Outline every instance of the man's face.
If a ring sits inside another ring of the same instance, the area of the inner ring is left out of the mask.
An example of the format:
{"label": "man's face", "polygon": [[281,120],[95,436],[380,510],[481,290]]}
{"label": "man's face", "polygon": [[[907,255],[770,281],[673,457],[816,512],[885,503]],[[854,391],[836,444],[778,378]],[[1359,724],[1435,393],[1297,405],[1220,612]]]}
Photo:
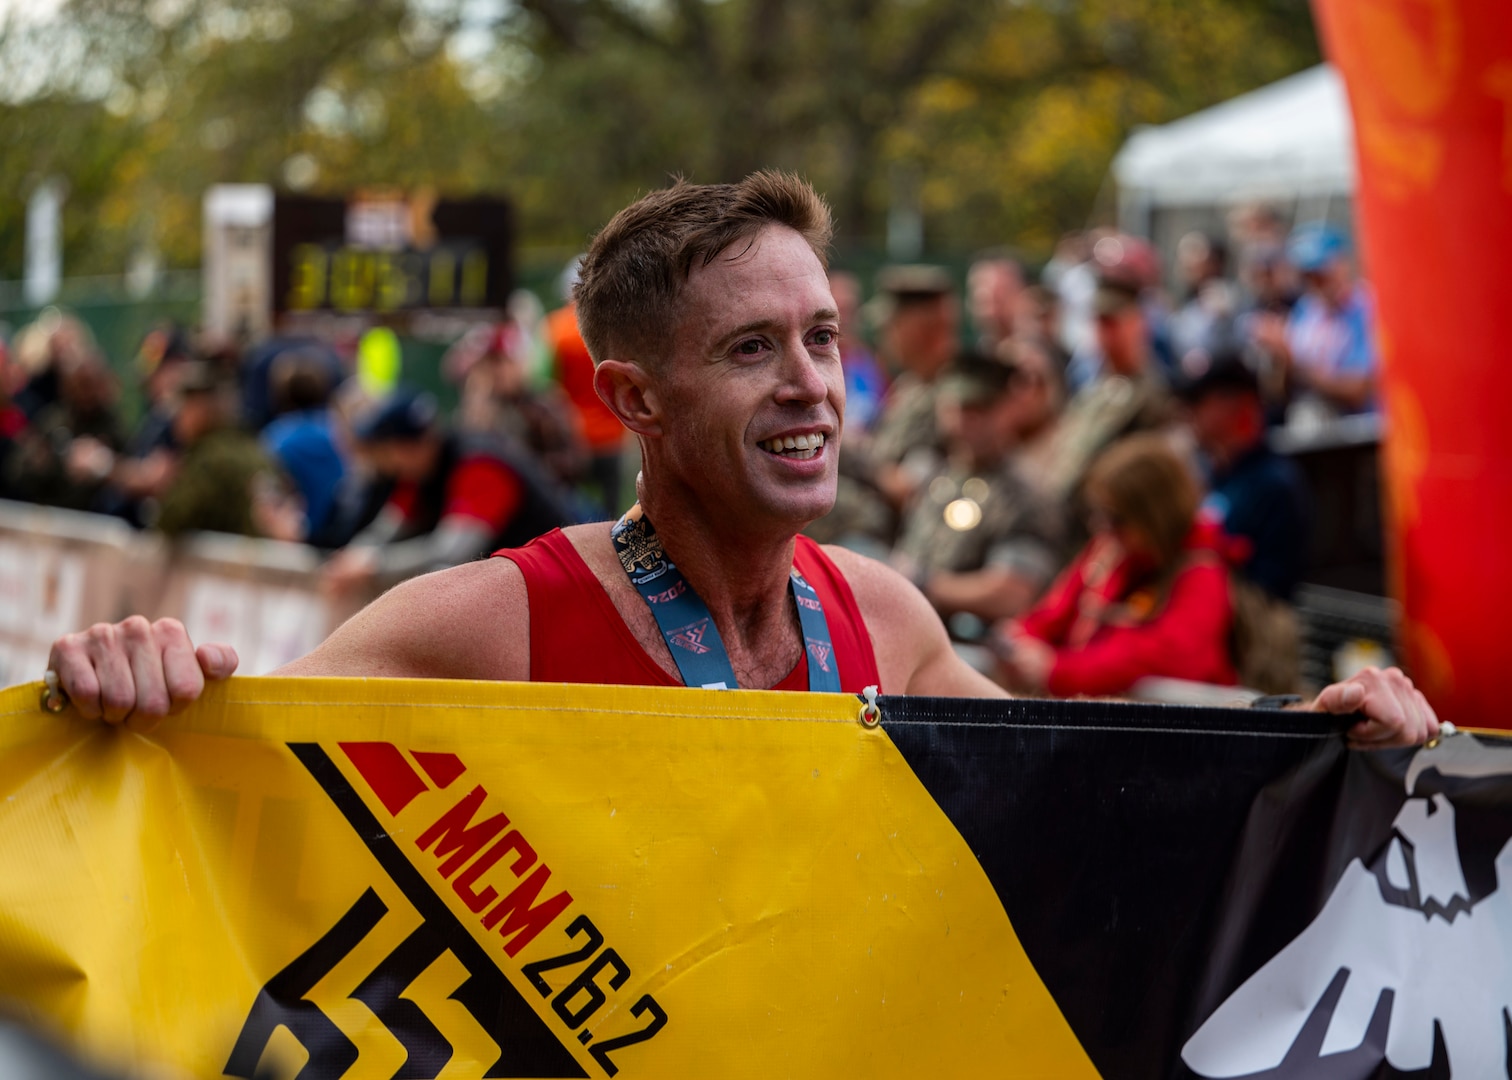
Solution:
{"label": "man's face", "polygon": [[1234,400],[1231,395],[1215,392],[1207,392],[1189,406],[1189,422],[1195,438],[1199,446],[1210,453],[1221,448],[1224,444],[1226,436],[1233,424]]}
{"label": "man's face", "polygon": [[1008,426],[1015,440],[1027,439],[1040,430],[1051,420],[1055,405],[1052,387],[1051,360],[1038,346],[1026,342],[1018,344],[1014,357],[1017,374],[1010,389],[1008,408]]}
{"label": "man's face", "polygon": [[1189,422],[1196,442],[1207,453],[1220,457],[1234,453],[1259,438],[1263,430],[1263,417],[1258,397],[1252,392],[1215,388],[1201,395],[1188,409]]}
{"label": "man's face", "polygon": [[1242,273],[1241,278],[1244,285],[1262,300],[1270,299],[1283,293],[1289,283],[1286,265],[1277,259],[1256,260],[1248,265]]}
{"label": "man's face", "polygon": [[1181,281],[1188,286],[1197,286],[1212,278],[1220,275],[1213,256],[1211,247],[1206,238],[1200,234],[1192,233],[1182,237],[1177,246],[1177,270]]}
{"label": "man's face", "polygon": [[515,357],[506,352],[499,352],[489,357],[487,361],[493,367],[493,390],[498,397],[512,400],[520,397],[527,391],[527,375],[523,364]]}
{"label": "man's face", "polygon": [[363,445],[360,449],[371,468],[382,477],[391,481],[419,483],[426,479],[435,463],[437,441],[429,436],[413,439],[384,439]]}
{"label": "man's face", "polygon": [[1014,304],[1014,326],[1016,331],[1022,329],[1027,336],[1036,336],[1048,342],[1057,340],[1059,336],[1057,324],[1057,314],[1054,304],[1028,290],[1024,290],[1019,295]]}
{"label": "man's face", "polygon": [[1348,299],[1352,282],[1350,270],[1346,261],[1336,257],[1317,269],[1304,272],[1301,276],[1306,287],[1310,291],[1316,293],[1329,304],[1338,307],[1342,306]]}
{"label": "man's face", "polygon": [[1013,325],[1014,305],[1022,286],[1022,280],[1015,267],[1002,260],[985,260],[972,265],[968,273],[968,289],[970,309],[973,323],[980,331],[1004,332]]}
{"label": "man's face", "polygon": [[739,241],[705,266],[695,263],[680,299],[680,317],[672,335],[672,345],[650,387],[662,406],[662,436],[648,447],[648,483],[654,486],[674,485],[723,526],[744,523],[756,531],[776,524],[795,529],[827,513],[834,502],[844,401],[837,309],[823,267],[805,240],[790,228],[769,225],[748,245]]}
{"label": "man's face", "polygon": [[859,283],[853,274],[838,272],[829,275],[829,284],[840,315],[840,324],[844,333],[848,337],[859,328],[859,317],[861,302],[861,291]]}
{"label": "man's face", "polygon": [[1141,372],[1148,343],[1148,336],[1143,314],[1137,304],[1131,304],[1114,311],[1098,315],[1096,323],[1097,339],[1104,358],[1113,373],[1133,377]]}
{"label": "man's face", "polygon": [[884,328],[883,339],[885,351],[902,369],[927,379],[932,378],[951,360],[957,348],[958,303],[952,295],[942,295],[936,298],[909,302],[894,313]]}
{"label": "man's face", "polygon": [[954,454],[958,452],[970,460],[974,467],[984,467],[996,462],[1012,446],[1014,394],[1012,390],[1005,390],[994,398],[984,401],[962,401],[959,395],[948,392],[941,395],[937,405],[937,421],[941,434]]}
{"label": "man's face", "polygon": [[217,425],[217,403],[212,393],[198,392],[184,395],[173,414],[172,429],[175,437],[183,446],[193,445]]}

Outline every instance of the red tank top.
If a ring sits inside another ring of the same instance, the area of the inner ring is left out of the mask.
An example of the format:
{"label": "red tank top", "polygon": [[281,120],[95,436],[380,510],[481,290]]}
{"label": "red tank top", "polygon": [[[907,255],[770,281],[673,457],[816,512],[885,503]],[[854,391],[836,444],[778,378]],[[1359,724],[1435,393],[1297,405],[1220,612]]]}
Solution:
{"label": "red tank top", "polygon": [[[537,538],[523,548],[499,550],[494,556],[511,559],[520,569],[526,582],[530,616],[531,681],[627,685],[678,686],[681,682],[663,670],[636,640],[601,584],[559,528]],[[798,535],[794,565],[820,595],[833,644],[842,690],[857,694],[866,686],[880,684],[871,639],[848,583],[835,565],[811,539]],[[793,670],[772,689],[802,691],[808,687],[807,653]]]}

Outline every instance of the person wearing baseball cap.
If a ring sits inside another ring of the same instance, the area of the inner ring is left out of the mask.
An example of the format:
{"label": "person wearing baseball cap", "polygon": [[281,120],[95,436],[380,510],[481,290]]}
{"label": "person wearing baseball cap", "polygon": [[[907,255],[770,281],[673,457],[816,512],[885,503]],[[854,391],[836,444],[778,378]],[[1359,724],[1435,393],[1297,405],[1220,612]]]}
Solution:
{"label": "person wearing baseball cap", "polygon": [[901,510],[910,503],[942,457],[935,410],[942,375],[958,352],[960,304],[952,276],[942,267],[930,265],[894,265],[881,268],[876,277],[877,294],[866,305],[867,316],[879,326],[878,354],[896,373],[873,426],[865,434],[847,429],[844,455],[839,459],[840,479],[834,510],[808,527],[807,534],[822,543],[837,543],[880,554],[894,541]]}
{"label": "person wearing baseball cap", "polygon": [[378,477],[393,485],[388,500],[374,521],[329,559],[323,571],[323,586],[337,596],[370,584],[387,584],[423,572],[460,563],[509,543],[522,542],[575,520],[564,494],[535,462],[514,443],[493,435],[452,432],[441,417],[434,395],[402,384],[352,425],[359,455]]}
{"label": "person wearing baseball cap", "polygon": [[168,471],[169,480],[158,501],[153,525],[171,538],[193,531],[208,531],[253,536],[263,533],[256,509],[259,493],[275,480],[274,464],[253,437],[236,425],[237,403],[234,385],[206,360],[185,360],[173,394],[172,435],[177,457]]}
{"label": "person wearing baseball cap", "polygon": [[1286,243],[1287,256],[1300,275],[1306,291],[1284,322],[1278,317],[1262,319],[1256,325],[1255,340],[1273,356],[1284,377],[1287,399],[1312,401],[1336,414],[1347,415],[1375,410],[1378,352],[1373,329],[1373,299],[1367,287],[1354,278],[1349,240],[1342,232],[1324,222],[1310,222],[1296,227]]}
{"label": "person wearing baseball cap", "polygon": [[1203,507],[1238,543],[1234,554],[1241,574],[1278,601],[1290,601],[1305,569],[1311,521],[1306,484],[1295,462],[1268,447],[1259,378],[1239,349],[1229,348],[1213,353],[1191,352],[1182,358],[1182,378],[1176,393],[1186,406],[1188,422],[1202,455],[1210,492]]}
{"label": "person wearing baseball cap", "polygon": [[977,348],[987,355],[995,355],[1015,335],[1015,312],[1025,286],[1022,267],[1012,254],[1002,249],[989,249],[978,254],[969,267],[967,277],[967,298],[972,327],[975,332]]}
{"label": "person wearing baseball cap", "polygon": [[1111,444],[1126,435],[1163,427],[1175,417],[1163,362],[1157,354],[1150,315],[1145,302],[1159,275],[1159,265],[1151,246],[1134,237],[1110,236],[1098,241],[1093,250],[1098,269],[1097,286],[1093,302],[1096,344],[1100,362],[1094,376],[1073,394],[1047,448],[1045,466],[1035,480],[1052,498],[1071,503],[1092,463]]}
{"label": "person wearing baseball cap", "polygon": [[938,424],[946,442],[947,460],[924,486],[904,517],[891,563],[918,585],[957,637],[969,639],[993,620],[1020,615],[1037,598],[1069,552],[1064,550],[1065,526],[1060,505],[1039,495],[1022,477],[1015,454],[1046,408],[1053,374],[1042,364],[1038,369],[972,350],[960,354],[943,376],[937,404]]}
{"label": "person wearing baseball cap", "polygon": [[577,320],[574,292],[579,280],[583,255],[578,255],[570,261],[559,276],[558,287],[564,304],[546,316],[542,326],[543,334],[554,361],[553,373],[577,418],[587,453],[586,481],[597,489],[597,501],[610,517],[623,512],[621,488],[627,433],[620,421],[598,396],[593,386],[595,366],[584,341]]}

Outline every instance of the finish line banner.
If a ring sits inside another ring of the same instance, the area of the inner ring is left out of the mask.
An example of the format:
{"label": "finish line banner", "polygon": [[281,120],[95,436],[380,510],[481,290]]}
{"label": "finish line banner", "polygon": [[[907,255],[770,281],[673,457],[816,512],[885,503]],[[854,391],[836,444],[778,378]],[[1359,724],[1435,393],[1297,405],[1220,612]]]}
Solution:
{"label": "finish line banner", "polygon": [[120,1066],[167,1064],[194,1076],[415,1077],[1354,1077],[1506,1075],[1512,998],[1512,900],[1500,884],[1512,867],[1512,742],[1459,734],[1425,750],[1354,754],[1313,715],[1106,704],[882,698],[882,725],[865,728],[850,696],[416,681],[233,679],[149,738],[41,712],[39,685],[0,692],[0,993],[25,1018]]}

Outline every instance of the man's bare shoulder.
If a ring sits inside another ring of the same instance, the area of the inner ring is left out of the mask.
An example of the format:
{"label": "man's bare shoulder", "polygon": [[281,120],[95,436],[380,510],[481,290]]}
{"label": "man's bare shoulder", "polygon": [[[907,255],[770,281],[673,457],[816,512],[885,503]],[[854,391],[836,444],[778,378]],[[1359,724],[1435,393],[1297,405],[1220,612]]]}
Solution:
{"label": "man's bare shoulder", "polygon": [[945,630],[933,608],[919,590],[902,575],[882,562],[842,547],[826,544],[823,549],[835,564],[850,586],[872,639],[874,651],[884,688],[887,692],[907,692],[922,654],[948,646]]}
{"label": "man's bare shoulder", "polygon": [[823,549],[849,583],[870,634],[884,692],[983,697],[1002,696],[1004,691],[960,660],[936,611],[919,589],[900,573],[879,561],[841,547],[824,544]]}
{"label": "man's bare shoulder", "polygon": [[394,587],[343,624],[313,652],[279,670],[279,675],[453,678],[524,680],[529,678],[529,605],[524,576],[514,561],[492,557],[413,578]]}
{"label": "man's bare shoulder", "polygon": [[906,578],[891,567],[875,559],[838,545],[826,544],[821,549],[835,564],[849,584],[870,624],[872,608],[876,608],[881,614],[892,607],[915,608],[914,599],[932,612],[927,600]]}
{"label": "man's bare shoulder", "polygon": [[612,580],[623,577],[611,538],[611,522],[595,522],[565,527],[561,531],[592,572],[602,580]]}

